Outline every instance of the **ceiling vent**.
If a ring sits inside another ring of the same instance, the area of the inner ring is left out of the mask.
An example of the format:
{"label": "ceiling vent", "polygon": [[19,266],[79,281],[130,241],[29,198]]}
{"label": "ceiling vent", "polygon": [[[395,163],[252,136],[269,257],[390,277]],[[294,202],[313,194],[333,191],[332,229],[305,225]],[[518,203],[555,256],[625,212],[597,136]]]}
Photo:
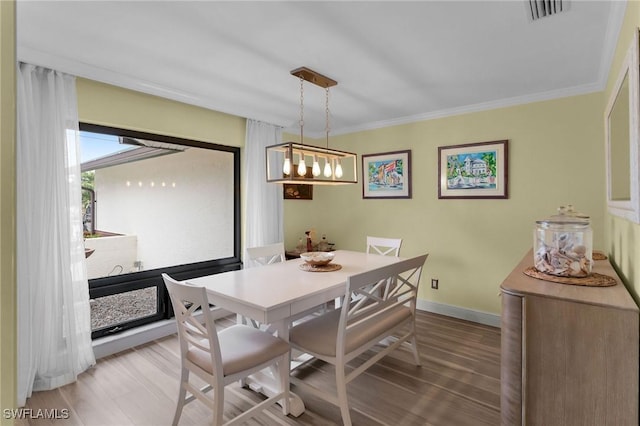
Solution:
{"label": "ceiling vent", "polygon": [[542,18],[557,14],[564,11],[568,10],[568,1],[558,0],[528,0],[528,14],[530,19],[534,21]]}

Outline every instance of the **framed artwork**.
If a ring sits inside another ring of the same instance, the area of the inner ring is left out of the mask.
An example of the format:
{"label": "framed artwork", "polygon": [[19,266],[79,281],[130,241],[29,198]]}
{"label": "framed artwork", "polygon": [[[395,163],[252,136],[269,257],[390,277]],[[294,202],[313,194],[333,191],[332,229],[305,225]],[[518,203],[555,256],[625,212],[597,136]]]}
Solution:
{"label": "framed artwork", "polygon": [[363,198],[411,198],[411,150],[398,151],[374,154],[362,154],[363,194]]}
{"label": "framed artwork", "polygon": [[508,140],[497,141],[438,147],[438,154],[439,159],[438,168],[439,184],[438,191],[438,198],[501,199],[508,199]]}
{"label": "framed artwork", "polygon": [[[313,200],[313,185],[303,184],[299,184],[283,184],[283,199],[309,200]],[[307,171],[305,176],[309,177],[309,179],[312,179],[312,168],[307,166]],[[297,177],[302,177],[297,171],[297,164],[292,166],[293,170],[294,170]]]}

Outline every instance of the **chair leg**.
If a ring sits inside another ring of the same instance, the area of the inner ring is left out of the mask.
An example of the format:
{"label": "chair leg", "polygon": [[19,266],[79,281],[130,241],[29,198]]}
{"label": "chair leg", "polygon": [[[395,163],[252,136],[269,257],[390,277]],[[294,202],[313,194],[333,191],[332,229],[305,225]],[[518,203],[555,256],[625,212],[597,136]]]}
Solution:
{"label": "chair leg", "polygon": [[181,375],[179,391],[178,399],[173,421],[171,426],[177,426],[181,415],[181,413],[185,403],[186,393],[186,385],[189,379],[189,370],[183,367],[181,371]]}
{"label": "chair leg", "polygon": [[414,334],[411,340],[412,350],[416,366],[421,366],[421,363],[417,344],[417,340],[415,334]]}
{"label": "chair leg", "polygon": [[224,401],[224,383],[219,383],[213,390],[213,406],[214,410],[213,415],[213,426],[223,426]]}
{"label": "chair leg", "polygon": [[344,364],[337,363],[336,368],[336,379],[337,395],[338,399],[343,422],[343,426],[350,426],[352,425],[350,417],[349,407],[347,395],[346,381],[344,368]]}
{"label": "chair leg", "polygon": [[415,317],[412,326],[412,335],[411,340],[412,350],[416,366],[421,366],[421,363],[418,349],[417,340],[417,336],[415,324]]}

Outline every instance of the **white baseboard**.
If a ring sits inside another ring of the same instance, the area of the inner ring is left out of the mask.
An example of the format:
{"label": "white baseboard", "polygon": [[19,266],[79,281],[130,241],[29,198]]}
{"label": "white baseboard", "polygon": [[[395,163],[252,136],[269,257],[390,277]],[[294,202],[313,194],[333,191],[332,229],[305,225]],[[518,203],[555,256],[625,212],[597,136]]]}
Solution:
{"label": "white baseboard", "polygon": [[[176,324],[174,319],[168,319],[128,330],[113,336],[107,336],[93,340],[93,347],[96,360],[152,341],[176,333]],[[417,300],[417,309],[487,325],[496,327],[500,327],[500,316],[495,314],[472,310],[465,308],[424,300]],[[231,314],[230,312],[219,310],[215,318],[221,318]]]}
{"label": "white baseboard", "polygon": [[465,320],[500,328],[500,315],[477,311],[452,305],[443,304],[431,301],[419,299],[416,306],[417,309]]}

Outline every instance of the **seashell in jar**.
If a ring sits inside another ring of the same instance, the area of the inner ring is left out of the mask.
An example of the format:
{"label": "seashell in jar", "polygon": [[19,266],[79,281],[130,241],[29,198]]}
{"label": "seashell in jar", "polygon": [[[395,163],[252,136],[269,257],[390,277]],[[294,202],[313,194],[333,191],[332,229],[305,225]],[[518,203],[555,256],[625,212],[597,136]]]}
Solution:
{"label": "seashell in jar", "polygon": [[585,275],[586,276],[590,274],[591,270],[591,261],[585,257],[582,257],[580,261],[581,269]]}
{"label": "seashell in jar", "polygon": [[567,243],[569,242],[569,238],[567,234],[562,234],[558,239],[556,243],[558,248],[562,249],[566,248]]}
{"label": "seashell in jar", "polygon": [[541,272],[545,273],[549,273],[553,271],[553,267],[548,263],[544,257],[538,257],[536,260],[535,265],[536,269]]}
{"label": "seashell in jar", "polygon": [[543,246],[538,249],[534,257],[534,265],[537,270],[541,272],[558,276],[573,277],[585,277],[590,275],[591,260],[586,257],[586,248],[581,245],[571,246],[571,251],[569,252],[553,247]]}
{"label": "seashell in jar", "polygon": [[579,261],[574,261],[569,264],[569,266],[568,271],[570,275],[575,276],[582,274],[582,269]]}
{"label": "seashell in jar", "polygon": [[566,270],[568,266],[568,262],[565,258],[558,255],[554,256],[552,256],[550,264],[554,267],[554,269]]}
{"label": "seashell in jar", "polygon": [[582,257],[586,255],[586,247],[583,245],[577,245],[573,247],[573,251],[578,257]]}

